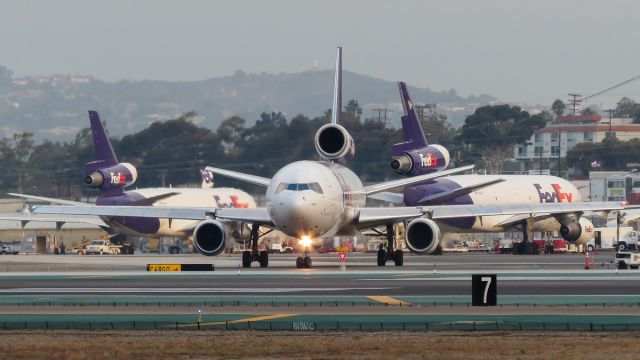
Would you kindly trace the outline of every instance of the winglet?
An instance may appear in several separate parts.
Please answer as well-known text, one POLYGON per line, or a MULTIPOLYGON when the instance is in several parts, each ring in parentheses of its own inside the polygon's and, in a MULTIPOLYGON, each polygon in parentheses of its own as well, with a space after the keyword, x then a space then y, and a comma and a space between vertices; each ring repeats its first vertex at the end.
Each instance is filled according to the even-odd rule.
POLYGON ((404 142, 412 144, 415 148, 427 146, 428 145, 422 125, 417 116, 417 114, 408 92, 406 84, 403 82, 398 82, 399 89, 404 112, 404 116, 401 118, 403 130, 404 142))
POLYGON ((103 165, 109 166, 116 165, 118 162, 110 141, 108 137, 97 112, 89 109, 89 115, 95 152, 95 161, 103 165))
POLYGON ((339 121, 342 108, 342 47, 337 47, 336 61, 335 66, 335 71, 334 90, 332 108, 332 114, 331 123, 336 125, 339 121))

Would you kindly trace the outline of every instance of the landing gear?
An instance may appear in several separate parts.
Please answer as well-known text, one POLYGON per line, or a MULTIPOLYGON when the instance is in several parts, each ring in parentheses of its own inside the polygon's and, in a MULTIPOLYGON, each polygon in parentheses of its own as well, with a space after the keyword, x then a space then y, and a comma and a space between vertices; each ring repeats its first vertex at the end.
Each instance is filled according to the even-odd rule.
POLYGON ((528 220, 522 221, 522 225, 523 241, 519 243, 515 243, 513 246, 513 255, 539 255, 539 250, 535 243, 529 241, 529 230, 530 226, 528 226, 528 220))
POLYGON ((303 268, 304 268, 308 269, 312 267, 312 259, 308 256, 305 255, 304 257, 301 256, 297 257, 296 262, 296 267, 300 269, 303 268))
POLYGON ((400 249, 394 249, 396 245, 395 233, 392 224, 387 224, 385 233, 387 241, 386 242, 386 250, 384 245, 380 244, 377 255, 377 266, 385 266, 387 261, 394 261, 395 266, 403 266, 403 251, 400 249))
POLYGON ((260 234, 258 224, 253 224, 251 228, 250 240, 251 246, 251 251, 247 250, 243 251, 242 260, 242 264, 243 268, 251 268, 251 263, 255 261, 259 263, 261 268, 265 268, 268 267, 269 260, 268 251, 259 251, 258 246, 258 239, 272 231, 272 230, 267 231, 266 233, 260 234))

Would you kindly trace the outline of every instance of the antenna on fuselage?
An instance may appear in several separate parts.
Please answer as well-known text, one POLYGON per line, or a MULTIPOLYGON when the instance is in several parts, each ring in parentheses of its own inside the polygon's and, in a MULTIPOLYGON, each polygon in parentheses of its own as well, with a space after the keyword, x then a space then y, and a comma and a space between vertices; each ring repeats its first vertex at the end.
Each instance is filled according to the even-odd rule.
POLYGON ((337 49, 335 68, 334 90, 332 108, 331 123, 336 125, 339 121, 342 107, 341 102, 342 104, 342 47, 338 46, 337 49))

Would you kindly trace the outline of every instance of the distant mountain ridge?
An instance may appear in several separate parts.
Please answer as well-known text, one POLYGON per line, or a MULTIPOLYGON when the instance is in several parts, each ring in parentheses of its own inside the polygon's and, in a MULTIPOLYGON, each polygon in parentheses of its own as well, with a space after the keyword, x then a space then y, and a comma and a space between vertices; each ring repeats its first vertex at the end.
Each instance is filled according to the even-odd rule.
MULTIPOLYGON (((193 110, 199 115, 196 119, 199 125, 214 129, 226 118, 235 115, 245 118, 248 124, 252 124, 262 112, 283 112, 288 120, 300 113, 312 118, 322 115, 331 105, 334 70, 322 70, 275 74, 249 74, 239 71, 232 75, 197 81, 182 82, 158 81, 154 80, 106 82, 89 76, 55 75, 44 77, 0 78, 0 131, 0 136, 9 136, 12 132, 32 131, 36 140, 71 140, 79 130, 88 126, 87 110, 92 109, 98 110, 106 121, 111 135, 120 136, 141 130, 154 121, 174 118, 185 112, 193 110)), ((371 110, 383 106, 395 110, 389 116, 391 125, 398 127, 401 108, 396 83, 352 72, 345 71, 343 75, 344 103, 351 99, 357 99, 364 110, 363 117, 377 117, 378 113, 371 110)), ((471 113, 477 107, 497 100, 489 95, 462 97, 453 90, 438 92, 423 88, 410 87, 411 95, 416 103, 438 103, 438 111, 447 114, 454 125, 459 125, 465 115, 471 113)), ((412 79, 403 79, 410 83, 412 79)))

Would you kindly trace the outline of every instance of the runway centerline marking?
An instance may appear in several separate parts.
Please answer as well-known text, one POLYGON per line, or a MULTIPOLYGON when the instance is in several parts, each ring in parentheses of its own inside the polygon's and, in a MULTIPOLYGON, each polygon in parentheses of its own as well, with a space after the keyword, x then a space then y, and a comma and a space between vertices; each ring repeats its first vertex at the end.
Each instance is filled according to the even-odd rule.
POLYGON ((366 297, 372 300, 387 304, 396 305, 409 305, 410 303, 401 300, 388 296, 368 296, 366 297))

